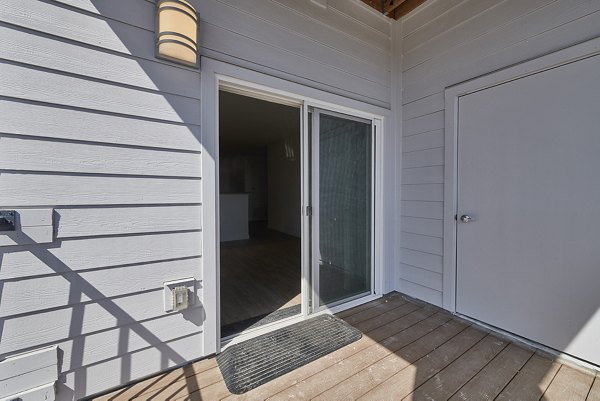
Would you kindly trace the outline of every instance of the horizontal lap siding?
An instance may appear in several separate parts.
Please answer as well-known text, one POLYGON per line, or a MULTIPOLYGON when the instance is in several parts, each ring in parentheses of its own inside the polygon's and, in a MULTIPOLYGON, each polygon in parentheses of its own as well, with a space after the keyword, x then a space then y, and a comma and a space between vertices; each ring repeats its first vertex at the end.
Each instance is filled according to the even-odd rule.
POLYGON ((0 57, 9 59, 25 64, 31 65, 110 82, 194 98, 199 98, 200 83, 196 72, 181 69, 175 74, 171 73, 173 68, 167 65, 148 60, 144 60, 111 53, 89 47, 84 47, 80 44, 61 41, 29 32, 3 26, 0 26, 0 57))
POLYGON ((4 169, 24 171, 28 170, 50 172, 100 174, 142 175, 200 178, 200 154, 110 146, 52 141, 47 140, 18 137, 8 137, 0 134, 0 146, 3 150, 2 161, 4 169))
MULTIPOLYGON (((203 356, 203 322, 212 311, 202 310, 202 247, 202 157, 212 157, 202 153, 200 118, 200 72, 154 58, 154 1, 142 0, 6 0, 0 16, 0 112, 2 119, 0 130, 0 204, 8 208, 54 208, 54 243, 0 247, 0 322, 1 328, 0 357, 55 344, 61 349, 59 400, 83 397, 203 356), (196 307, 180 314, 165 314, 162 282, 189 277, 196 278, 196 307)), ((204 55, 373 104, 390 106, 390 23, 356 3, 335 0, 325 10, 309 2, 269 1, 195 0, 201 19, 201 48, 204 55)))
POLYGON ((259 71, 370 103, 386 107, 390 106, 390 47, 390 25, 382 28, 381 24, 367 25, 372 19, 359 20, 346 14, 349 8, 361 15, 371 15, 361 5, 349 3, 338 7, 346 9, 340 12, 332 2, 326 10, 308 1, 275 0, 268 2, 261 0, 249 0, 242 2, 230 0, 201 1, 199 5, 201 20, 200 31, 202 50, 206 56, 227 61, 234 61, 231 56, 236 57, 259 71))
POLYGON ((68 339, 72 339, 78 336, 101 331, 121 325, 128 325, 149 319, 163 317, 162 308, 164 302, 162 298, 162 287, 141 292, 136 292, 106 299, 116 308, 123 311, 123 316, 117 316, 105 307, 102 303, 94 302, 82 302, 70 305, 66 307, 43 310, 35 314, 23 314, 6 320, 3 329, 2 351, 6 353, 13 352, 22 349, 34 348, 41 345, 54 343, 68 339), (80 323, 75 334, 71 326, 72 316, 81 315, 80 323), (40 336, 44 338, 44 343, 40 344, 40 336))
POLYGON ((505 0, 501 1, 481 0, 430 0, 402 21, 402 38, 403 136, 401 224, 400 275, 399 289, 404 292, 440 305, 442 297, 441 276, 442 270, 443 208, 444 146, 444 91, 446 87, 596 37, 600 34, 600 1, 574 0, 505 0))
POLYGON ((200 127, 196 125, 182 125, 173 123, 152 121, 126 116, 110 114, 103 114, 93 111, 63 108, 55 104, 36 104, 14 99, 0 99, 0 108, 3 114, 2 124, 0 130, 5 133, 30 137, 48 138, 131 146, 181 150, 187 150, 197 152, 201 151, 200 134, 200 127), (35 115, 34 119, 27 117, 35 115))
MULTIPOLYGON (((184 364, 189 361, 196 359, 198 355, 202 353, 202 340, 203 332, 190 335, 179 336, 168 341, 159 342, 154 345, 125 354, 122 358, 109 359, 90 364, 81 369, 64 372, 65 382, 60 384, 58 388, 87 388, 88 393, 96 393, 107 389, 113 386, 115 382, 126 383, 141 377, 147 376, 149 372, 159 372, 171 367, 184 364)), ((126 338, 126 334, 122 334, 121 338, 126 338)))
POLYGON ((3 73, 0 77, 1 96, 21 99, 43 103, 49 103, 66 106, 138 117, 153 118, 170 122, 200 124, 200 101, 175 95, 148 92, 101 82, 92 81, 86 78, 69 76, 64 74, 35 69, 28 66, 5 64, 3 68, 3 73))
MULTIPOLYGON (((131 264, 146 263, 161 260, 177 259, 201 256, 201 238, 199 232, 174 232, 176 233, 145 235, 131 235, 115 237, 102 237, 55 241, 55 247, 35 249, 23 249, 19 247, 7 248, 3 254, 2 269, 0 275, 1 279, 22 279, 34 276, 64 274, 78 271, 131 264)), ((18 304, 5 306, 19 308, 18 304)))
POLYGON ((201 206, 196 204, 191 206, 177 206, 176 210, 171 206, 138 206, 114 208, 99 207, 95 208, 59 209, 55 210, 59 222, 56 232, 56 238, 72 238, 99 235, 124 234, 138 234, 154 232, 166 232, 180 230, 201 230, 201 206), (156 219, 160 219, 160 227, 156 223, 156 219), (114 216, 121 216, 116 220, 114 216))

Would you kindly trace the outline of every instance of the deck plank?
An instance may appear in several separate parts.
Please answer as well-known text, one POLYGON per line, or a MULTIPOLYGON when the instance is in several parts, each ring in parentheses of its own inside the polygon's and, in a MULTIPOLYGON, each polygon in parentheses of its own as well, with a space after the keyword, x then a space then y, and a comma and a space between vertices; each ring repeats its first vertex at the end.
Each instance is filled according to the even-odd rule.
POLYGON ((283 400, 291 398, 298 399, 311 399, 327 389, 332 387, 339 382, 351 376, 355 373, 361 370, 407 345, 417 340, 442 325, 446 322, 451 319, 451 315, 438 313, 414 325, 399 333, 356 354, 349 358, 329 367, 318 374, 310 377, 300 382, 286 390, 271 397, 270 400, 283 400))
POLYGON ((371 308, 392 299, 401 297, 400 293, 392 293, 379 298, 374 300, 343 311, 339 312, 334 315, 341 319, 358 313, 371 308))
POLYGON ((415 361, 437 348, 468 327, 465 323, 455 320, 451 320, 422 337, 418 340, 400 349, 362 370, 319 395, 315 400, 344 400, 355 399, 361 396, 396 373, 409 366, 415 361))
POLYGON ((472 379, 450 398, 451 401, 490 401, 495 399, 501 391, 512 379, 533 354, 534 350, 523 348, 517 344, 511 343, 486 366, 472 379))
POLYGON ((146 391, 139 395, 128 399, 137 399, 141 400, 151 399, 155 401, 167 400, 171 400, 184 397, 200 390, 205 391, 210 388, 210 387, 223 381, 222 375, 218 366, 216 366, 206 371, 196 375, 182 377, 166 386, 158 387, 153 386, 151 391, 146 391))
POLYGON ((102 401, 142 400, 260 400, 301 399, 328 400, 417 400, 426 399, 443 400, 554 401, 573 400, 600 401, 600 377, 563 365, 540 351, 534 351, 495 337, 486 330, 477 327, 434 306, 394 293, 338 314, 365 334, 360 340, 286 374, 242 395, 233 395, 228 391, 214 357, 199 361, 182 368, 167 372, 97 398, 102 401))
POLYGON ((479 342, 488 334, 486 332, 474 327, 469 327, 433 351, 418 360, 405 369, 402 370, 374 388, 358 399, 367 400, 399 400, 413 392, 413 390, 422 384, 479 342))
POLYGON ((295 370, 242 395, 232 395, 225 399, 230 400, 254 400, 265 399, 283 391, 295 385, 299 382, 314 375, 318 374, 329 367, 347 359, 364 349, 388 338, 416 324, 432 315, 434 311, 424 308, 422 308, 388 325, 384 326, 366 334, 358 341, 295 370))
POLYGON ((400 318, 420 308, 419 306, 412 303, 406 303, 398 307, 394 308, 379 315, 371 318, 367 320, 361 321, 353 326, 362 332, 368 332, 384 325, 400 318))
POLYGON ((373 307, 360 312, 349 316, 343 319, 345 321, 349 324, 354 325, 380 315, 394 308, 404 305, 408 303, 408 301, 400 297, 394 298, 373 307))
POLYGON ((427 399, 436 400, 446 400, 449 398, 470 380, 502 351, 508 346, 508 341, 499 338, 492 335, 488 335, 481 341, 453 362, 431 378, 411 394, 403 399, 411 401, 427 399))
POLYGON ((588 395, 586 401, 600 401, 600 377, 596 376, 592 386, 588 395))
POLYGON ((565 365, 562 365, 543 396, 543 401, 585 401, 592 385, 595 377, 578 370, 565 365))
POLYGON ((158 400, 162 401, 173 400, 173 399, 178 400, 202 401, 211 400, 220 400, 226 397, 231 394, 222 380, 210 386, 202 388, 196 391, 190 392, 189 394, 182 397, 174 398, 168 397, 163 399, 159 398, 158 399, 154 398, 151 400, 155 401, 158 400))
POLYGON ((497 401, 538 401, 551 382, 558 371, 560 365, 545 356, 535 353, 496 398, 497 401))
MULTIPOLYGON (((174 385, 179 382, 184 380, 188 377, 195 376, 210 371, 209 375, 213 374, 213 370, 217 365, 216 358, 210 358, 199 361, 187 366, 167 372, 135 384, 125 388, 100 397, 96 398, 97 401, 113 401, 133 399, 169 386, 174 385)), ((204 380, 209 383, 213 383, 207 376, 204 380)))
POLYGON ((428 308, 422 308, 395 320, 383 326, 378 327, 370 331, 362 332, 367 336, 377 342, 380 342, 409 327, 414 324, 431 316, 437 313, 433 310, 428 308))

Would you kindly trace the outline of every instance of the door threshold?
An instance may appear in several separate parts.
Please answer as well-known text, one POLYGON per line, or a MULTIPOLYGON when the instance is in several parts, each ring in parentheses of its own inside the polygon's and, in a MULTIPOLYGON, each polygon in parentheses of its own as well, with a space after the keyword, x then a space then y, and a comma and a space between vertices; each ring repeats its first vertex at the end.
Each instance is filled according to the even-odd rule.
POLYGON ((383 294, 369 294, 359 298, 353 299, 345 303, 336 305, 331 307, 326 307, 323 309, 310 315, 311 316, 316 316, 324 313, 335 314, 355 307, 363 304, 383 297, 383 294))
POLYGON ((285 318, 272 323, 267 324, 257 327, 244 330, 242 332, 221 338, 221 351, 225 350, 226 348, 230 346, 270 332, 304 320, 305 316, 298 314, 297 315, 285 318))
POLYGON ((281 328, 286 327, 312 317, 327 313, 332 314, 338 313, 343 311, 380 298, 384 295, 378 294, 370 294, 363 297, 351 300, 351 301, 328 308, 306 315, 297 315, 282 319, 278 321, 254 328, 248 329, 241 332, 221 339, 221 351, 227 349, 228 347, 259 336, 281 328))

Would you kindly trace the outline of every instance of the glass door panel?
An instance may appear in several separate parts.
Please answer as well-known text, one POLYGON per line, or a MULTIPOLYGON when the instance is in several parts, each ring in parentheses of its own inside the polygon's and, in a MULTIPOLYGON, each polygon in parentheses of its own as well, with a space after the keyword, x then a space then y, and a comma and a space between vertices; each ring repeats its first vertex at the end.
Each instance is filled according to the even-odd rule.
POLYGON ((371 121, 315 109, 313 113, 312 141, 313 149, 313 275, 314 297, 318 300, 314 304, 315 309, 348 301, 371 293, 372 285, 373 158, 373 129, 371 121))

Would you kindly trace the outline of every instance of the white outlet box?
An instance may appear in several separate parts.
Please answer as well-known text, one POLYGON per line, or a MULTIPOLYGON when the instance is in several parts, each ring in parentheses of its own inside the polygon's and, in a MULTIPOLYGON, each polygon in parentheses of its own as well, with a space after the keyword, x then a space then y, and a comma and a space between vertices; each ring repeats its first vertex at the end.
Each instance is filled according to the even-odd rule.
POLYGON ((165 312, 172 312, 181 311, 195 304, 196 295, 195 286, 196 282, 195 278, 188 278, 166 282, 164 284, 164 304, 165 312), (181 297, 181 293, 177 298, 174 293, 175 289, 183 287, 187 289, 187 300, 182 304, 176 306, 174 300, 178 299, 180 302, 185 297, 181 297))

